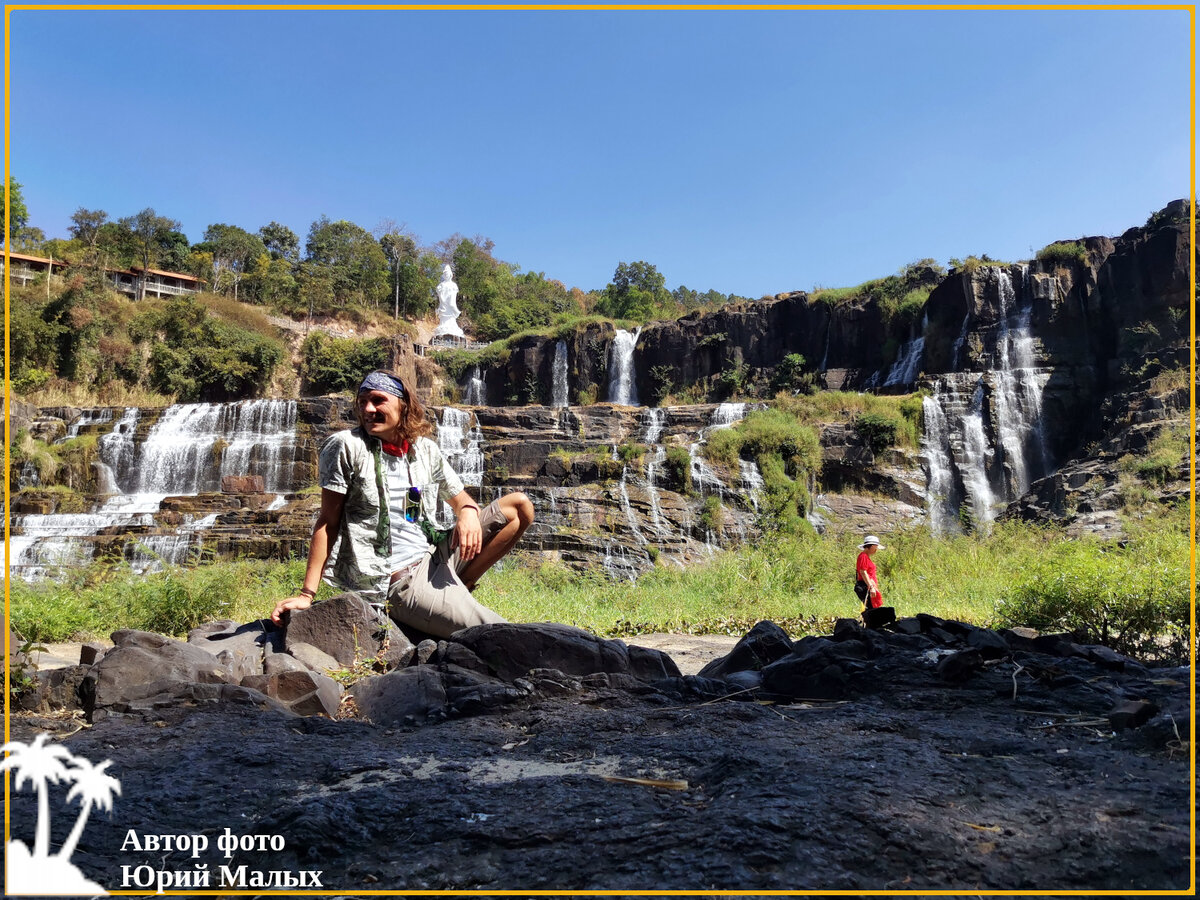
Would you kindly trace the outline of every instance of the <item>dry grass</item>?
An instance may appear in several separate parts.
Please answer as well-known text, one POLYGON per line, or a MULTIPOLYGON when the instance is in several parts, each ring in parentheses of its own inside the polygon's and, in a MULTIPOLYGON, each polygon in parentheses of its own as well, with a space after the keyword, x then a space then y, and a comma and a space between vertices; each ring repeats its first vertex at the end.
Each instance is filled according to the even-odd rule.
POLYGON ((88 385, 55 378, 39 388, 14 397, 39 407, 60 406, 80 407, 109 406, 120 407, 127 406, 156 407, 169 406, 177 401, 174 395, 162 394, 145 387, 133 386, 117 381, 111 381, 99 386, 88 385))

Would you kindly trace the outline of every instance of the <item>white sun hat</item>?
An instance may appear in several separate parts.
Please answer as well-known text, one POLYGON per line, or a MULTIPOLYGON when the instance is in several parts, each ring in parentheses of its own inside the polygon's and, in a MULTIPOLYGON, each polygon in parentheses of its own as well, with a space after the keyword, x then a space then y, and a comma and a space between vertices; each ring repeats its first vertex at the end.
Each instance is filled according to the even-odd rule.
POLYGON ((879 538, 874 535, 868 535, 863 542, 858 548, 860 551, 865 549, 870 545, 877 545, 881 550, 886 549, 880 542, 879 538))

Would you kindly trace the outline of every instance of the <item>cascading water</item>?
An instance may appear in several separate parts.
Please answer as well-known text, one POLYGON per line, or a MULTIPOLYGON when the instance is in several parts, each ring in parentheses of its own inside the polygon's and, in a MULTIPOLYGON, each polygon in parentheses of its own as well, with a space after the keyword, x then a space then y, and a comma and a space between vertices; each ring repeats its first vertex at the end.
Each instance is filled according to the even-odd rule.
POLYGON ((485 386, 481 374, 480 365, 475 365, 470 368, 467 380, 463 388, 463 402, 467 405, 479 406, 485 404, 485 386))
POLYGON ((932 397, 925 397, 922 403, 924 426, 922 445, 922 454, 927 476, 927 498, 930 528, 934 535, 941 535, 950 530, 955 518, 954 493, 955 485, 949 452, 949 431, 941 405, 932 397))
POLYGON ((639 544, 645 546, 648 542, 641 530, 635 513, 632 507, 628 490, 628 467, 624 466, 622 470, 621 478, 619 484, 619 492, 622 511, 632 533, 639 544))
POLYGON ((750 502, 754 511, 758 512, 761 495, 765 483, 760 471, 756 462, 739 459, 740 481, 740 488, 744 491, 750 502))
POLYGON ((92 409, 83 409, 76 420, 70 424, 64 437, 54 443, 61 443, 78 437, 82 429, 94 425, 105 424, 112 421, 113 412, 112 408, 103 407, 92 409))
POLYGON ((638 400, 633 356, 637 341, 642 330, 640 326, 632 332, 618 329, 611 345, 609 368, 610 376, 608 396, 609 402, 620 405, 633 406, 640 405, 638 400))
POLYGON ((745 418, 747 404, 743 402, 732 403, 726 402, 718 405, 714 412, 708 429, 709 433, 718 429, 731 427, 745 418))
MULTIPOLYGON (((937 377, 932 396, 923 401, 925 425, 921 453, 926 469, 930 527, 938 534, 957 527, 960 506, 965 509, 974 528, 986 528, 996 517, 998 508, 1022 496, 1033 481, 1050 471, 1053 464, 1045 442, 1042 421, 1042 393, 1049 375, 1036 367, 1035 342, 1031 328, 1033 293, 1027 267, 1022 267, 1019 293, 1009 269, 995 267, 983 274, 998 300, 998 322, 991 355, 992 367, 984 373, 958 372, 937 377)), ((960 354, 970 327, 967 321, 955 347, 956 359, 960 354)), ((972 299, 975 292, 974 280, 969 280, 972 299)))
POLYGON ((731 427, 741 421, 746 415, 747 403, 721 403, 714 409, 709 426, 702 431, 699 440, 689 445, 690 469, 693 485, 703 495, 715 493, 723 499, 726 491, 726 486, 701 456, 699 450, 713 432, 722 429, 731 427))
POLYGON ((472 415, 465 411, 445 406, 437 432, 438 445, 446 459, 465 485, 481 488, 484 468, 483 436, 477 420, 471 425, 472 415))
POLYGON ((118 483, 126 493, 186 495, 219 490, 222 476, 254 474, 264 477, 264 490, 277 493, 292 490, 290 464, 295 450, 296 405, 294 401, 274 400, 252 400, 238 403, 177 405, 168 408, 154 425, 138 450, 136 466, 131 473, 111 464, 118 483))
MULTIPOLYGON (((994 374, 996 385, 994 393, 1000 450, 1007 471, 1008 493, 1013 499, 1027 492, 1031 481, 1029 461, 1031 449, 1038 454, 1039 472, 1049 468, 1041 422, 1042 391, 1047 377, 1034 369, 1034 349, 1031 328, 1032 307, 1029 303, 1020 306, 1008 270, 996 270, 1002 317, 997 342, 998 367, 994 374)), ((1028 266, 1022 266, 1022 288, 1028 288, 1028 266)))
POLYGON ((925 341, 925 332, 928 326, 928 319, 927 314, 922 322, 921 333, 904 344, 901 348, 897 358, 884 381, 884 387, 912 385, 916 383, 923 357, 925 341))
POLYGON ((952 348, 952 368, 958 370, 962 368, 961 357, 969 330, 973 309, 976 302, 973 275, 969 272, 964 272, 963 278, 965 292, 967 296, 967 308, 959 334, 952 348))
POLYGON ((659 443, 666 424, 666 410, 660 407, 652 407, 646 409, 644 418, 646 430, 643 441, 649 445, 654 445, 659 443))
MULTIPOLYGON (((107 496, 91 514, 13 516, 13 573, 25 578, 42 577, 50 566, 82 565, 93 557, 95 535, 123 528, 154 528, 154 517, 165 495, 183 496, 218 490, 224 475, 262 475, 266 491, 279 493, 292 490, 292 463, 295 453, 296 404, 292 401, 254 400, 239 403, 175 405, 164 410, 140 446, 136 439, 141 410, 127 407, 109 432, 98 438, 97 486, 107 496)), ((144 534, 125 546, 135 567, 185 559, 200 532, 214 523, 215 516, 182 525, 172 534, 144 534)), ((78 428, 113 420, 111 408, 106 419, 94 410, 78 428)))
POLYGON ((666 454, 665 447, 657 446, 646 470, 647 490, 650 506, 652 527, 660 537, 668 536, 672 533, 669 525, 662 513, 661 506, 661 498, 657 484, 657 477, 665 462, 666 454))
POLYGON ((552 406, 560 408, 568 406, 568 350, 566 341, 561 339, 556 342, 552 363, 552 406))

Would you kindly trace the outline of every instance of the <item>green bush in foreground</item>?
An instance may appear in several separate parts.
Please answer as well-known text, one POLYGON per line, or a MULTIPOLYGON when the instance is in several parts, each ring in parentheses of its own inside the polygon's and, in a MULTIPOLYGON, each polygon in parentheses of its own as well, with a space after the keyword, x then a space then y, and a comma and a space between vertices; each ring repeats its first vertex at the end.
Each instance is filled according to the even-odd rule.
POLYGON ((1190 617, 1190 587, 1186 535, 1160 518, 1143 521, 1135 538, 1122 547, 1087 541, 1061 542, 1033 561, 996 608, 999 623, 1082 632, 1088 640, 1137 658, 1182 664, 1186 662, 1190 617))

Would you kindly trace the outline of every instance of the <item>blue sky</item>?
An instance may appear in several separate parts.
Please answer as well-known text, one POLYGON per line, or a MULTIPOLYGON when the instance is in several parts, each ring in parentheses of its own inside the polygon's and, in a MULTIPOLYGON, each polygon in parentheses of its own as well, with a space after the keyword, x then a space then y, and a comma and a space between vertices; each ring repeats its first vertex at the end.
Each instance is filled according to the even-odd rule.
POLYGON ((1189 17, 1179 11, 752 11, 616 12, 324 11, 221 12, 147 11, 14 11, 11 15, 11 173, 23 186, 32 224, 62 238, 76 207, 102 208, 115 218, 149 206, 179 221, 193 243, 215 221, 253 229, 277 219, 303 237, 316 217, 346 218, 368 229, 393 218, 430 243, 457 232, 490 236, 497 256, 585 289, 603 287, 619 261, 648 260, 674 285, 749 295, 850 284, 893 272, 911 260, 985 254, 1004 259, 1026 258, 1051 240, 1122 232, 1190 189, 1189 17))

